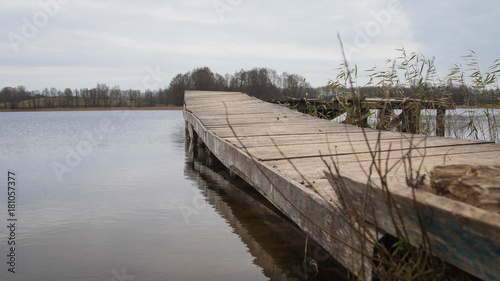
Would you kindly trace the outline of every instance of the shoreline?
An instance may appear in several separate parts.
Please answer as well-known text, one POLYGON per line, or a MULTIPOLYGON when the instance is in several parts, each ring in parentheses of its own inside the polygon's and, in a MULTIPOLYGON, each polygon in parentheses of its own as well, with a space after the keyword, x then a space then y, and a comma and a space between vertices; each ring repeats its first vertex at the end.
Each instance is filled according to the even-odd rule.
POLYGON ((0 112, 31 112, 54 111, 108 111, 113 110, 117 111, 122 110, 183 110, 183 106, 157 106, 153 107, 90 107, 84 108, 86 107, 68 108, 41 108, 31 109, 27 108, 15 109, 6 109, 0 108, 0 112))
POLYGON ((494 105, 483 105, 475 106, 471 106, 459 105, 461 106, 457 106, 454 108, 461 109, 468 109, 466 108, 479 109, 483 108, 486 109, 500 109, 500 106, 494 105))

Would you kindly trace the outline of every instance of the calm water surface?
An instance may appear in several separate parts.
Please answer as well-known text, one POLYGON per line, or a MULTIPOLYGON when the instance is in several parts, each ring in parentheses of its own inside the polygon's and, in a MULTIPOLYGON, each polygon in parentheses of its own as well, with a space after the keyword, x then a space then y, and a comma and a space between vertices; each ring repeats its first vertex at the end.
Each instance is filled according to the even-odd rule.
MULTIPOLYGON (((445 137, 475 140, 482 140, 500 143, 500 109, 480 108, 458 108, 453 110, 446 110, 445 123, 445 137)), ((421 128, 422 132, 431 135, 435 135, 437 110, 421 110, 421 128)), ((372 109, 371 114, 368 118, 368 122, 372 129, 376 127, 378 111, 372 109)), ((345 121, 345 113, 333 120, 340 122, 345 121)), ((400 114, 402 110, 395 110, 396 115, 400 114)))
MULTIPOLYGON (((225 171, 207 167, 200 162, 188 163, 185 150, 184 123, 181 111, 95 111, 91 112, 28 112, 0 113, 0 272, 0 280, 237 280, 306 280, 303 267, 305 235, 279 214, 245 183, 225 178, 225 171), (16 274, 8 273, 7 172, 16 173, 16 274)), ((321 249, 309 241, 308 255, 320 263, 322 274, 308 280, 337 280, 343 277, 341 271, 321 249)))

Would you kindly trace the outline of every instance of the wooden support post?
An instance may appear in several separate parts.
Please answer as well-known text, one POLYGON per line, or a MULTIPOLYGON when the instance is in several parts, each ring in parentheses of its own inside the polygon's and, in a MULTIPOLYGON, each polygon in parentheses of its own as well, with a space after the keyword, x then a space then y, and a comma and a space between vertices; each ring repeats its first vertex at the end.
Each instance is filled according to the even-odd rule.
POLYGON ((404 106, 402 114, 402 131, 412 133, 417 135, 420 131, 420 123, 421 109, 421 105, 418 103, 412 102, 405 106, 404 106))
POLYGON ((370 108, 367 108, 360 106, 361 114, 361 123, 358 125, 361 127, 367 127, 368 125, 368 117, 370 114, 370 108))
POLYGON ((368 107, 363 106, 363 104, 358 99, 354 99, 350 101, 349 100, 347 111, 346 119, 345 123, 355 125, 361 127, 367 127, 368 122, 367 121, 368 117, 370 114, 370 108, 368 107))
POLYGON ((439 136, 444 137, 445 135, 445 123, 446 109, 442 107, 438 107, 437 111, 436 120, 436 135, 439 136))
POLYGON ((193 163, 194 161, 196 150, 194 140, 194 134, 192 125, 190 124, 186 121, 185 128, 185 132, 186 136, 185 141, 187 153, 187 157, 186 161, 189 163, 193 163))
POLYGON ((186 143, 188 144, 187 148, 188 152, 188 157, 187 161, 192 163, 195 159, 201 161, 205 159, 210 155, 206 154, 207 150, 208 151, 202 139, 200 138, 195 130, 192 125, 186 122, 186 143))
POLYGON ((190 133, 190 125, 186 120, 185 122, 185 136, 186 141, 190 141, 191 136, 190 133))
POLYGON ((386 107, 382 109, 378 109, 378 116, 377 125, 376 129, 381 130, 387 130, 391 120, 392 110, 391 110, 387 107, 386 107))

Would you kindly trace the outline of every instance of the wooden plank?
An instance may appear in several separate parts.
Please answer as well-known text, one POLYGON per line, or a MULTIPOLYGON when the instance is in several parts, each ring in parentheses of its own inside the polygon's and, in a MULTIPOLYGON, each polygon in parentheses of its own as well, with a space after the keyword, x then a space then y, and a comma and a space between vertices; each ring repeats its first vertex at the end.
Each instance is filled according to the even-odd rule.
MULTIPOLYGON (((298 134, 266 136, 241 136, 237 138, 235 137, 227 137, 224 139, 240 147, 244 146, 248 148, 259 147, 274 147, 276 143, 279 146, 307 144, 327 144, 334 140, 338 143, 349 143, 349 141, 354 142, 365 141, 365 137, 361 132, 357 133, 351 133, 339 132, 341 133, 336 133, 308 135, 298 134)), ((399 134, 382 134, 380 138, 384 140, 398 140, 402 138, 399 134)), ((366 137, 371 140, 376 139, 379 137, 379 133, 374 131, 366 132, 366 137)))
MULTIPOLYGON (((415 244, 422 244, 422 230, 418 217, 420 217, 425 228, 426 233, 432 246, 433 254, 485 280, 497 280, 500 275, 499 261, 500 247, 498 236, 500 232, 500 215, 480 209, 464 203, 435 195, 431 193, 399 186, 391 185, 391 196, 397 204, 397 208, 404 221, 398 226, 401 230, 403 223, 407 234, 415 244)), ((395 227, 390 218, 392 212, 383 199, 387 197, 381 189, 368 187, 371 192, 367 192, 367 184, 351 173, 346 173, 334 177, 341 180, 344 189, 348 192, 358 210, 365 210, 365 219, 382 226, 391 233, 395 233, 395 227)), ((336 181, 331 178, 334 186, 336 181)))
POLYGON ((459 165, 435 166, 432 170, 430 174, 432 186, 438 194, 456 200, 493 212, 500 213, 500 166, 473 165, 469 164, 459 165))
MULTIPOLYGON (((263 147, 254 147, 248 148, 249 152, 257 158, 264 161, 271 160, 302 158, 337 155, 359 154, 379 151, 380 152, 391 152, 397 155, 405 155, 411 151, 415 156, 422 155, 432 156, 433 155, 442 155, 449 151, 461 151, 474 152, 478 149, 483 149, 480 144, 466 143, 447 144, 445 140, 423 141, 416 143, 404 140, 393 139, 391 140, 383 140, 375 146, 376 141, 367 141, 362 140, 354 142, 345 142, 332 144, 328 142, 321 143, 317 143, 313 146, 306 144, 274 145, 271 141, 269 146, 263 147)), ((500 152, 498 148, 494 151, 500 152)))
POLYGON ((359 146, 359 143, 370 145, 373 149, 378 148, 377 143, 380 139, 380 144, 386 144, 390 142, 407 144, 412 143, 414 147, 421 147, 426 146, 430 147, 443 146, 447 145, 451 148, 458 145, 486 144, 492 142, 474 141, 466 141, 455 139, 439 139, 435 137, 429 137, 422 135, 414 135, 407 138, 398 133, 385 132, 379 132, 372 130, 363 133, 358 131, 315 134, 305 134, 293 133, 282 135, 261 135, 251 136, 225 137, 224 139, 231 142, 240 147, 244 146, 248 148, 255 147, 269 147, 294 145, 311 144, 328 144, 333 151, 336 145, 348 145, 359 146))
POLYGON ((248 118, 248 114, 243 117, 240 115, 230 115, 226 116, 218 115, 216 116, 212 115, 206 116, 201 115, 196 115, 203 119, 203 123, 208 127, 228 127, 228 121, 233 126, 241 126, 248 125, 254 128, 256 124, 265 123, 270 124, 281 125, 284 123, 294 123, 298 122, 308 124, 314 123, 314 120, 305 120, 301 118, 297 117, 293 117, 289 118, 284 114, 276 113, 256 113, 252 114, 252 118, 248 118))
MULTIPOLYGON (((368 153, 343 155, 336 156, 314 157, 290 159, 282 159, 265 161, 269 166, 274 167, 283 173, 297 181, 301 179, 300 174, 305 175, 308 180, 313 181, 325 178, 323 172, 328 166, 334 167, 333 160, 338 165, 341 172, 350 171, 354 173, 363 174, 369 173, 370 169, 373 165, 372 156, 368 153), (293 165, 298 168, 298 172, 294 170, 293 165)), ((487 161, 500 163, 500 156, 498 152, 498 145, 493 146, 487 144, 479 146, 467 146, 452 150, 448 153, 445 152, 441 155, 436 155, 443 150, 436 148, 428 154, 434 153, 433 157, 429 155, 414 156, 413 159, 414 164, 422 165, 421 169, 424 174, 428 174, 433 167, 444 164, 449 165, 462 164, 466 156, 469 164, 483 164, 487 161), (474 157, 471 157, 471 151, 474 151, 474 157)), ((393 152, 385 152, 376 157, 376 161, 381 160, 379 165, 385 172, 386 168, 394 170, 389 176, 388 180, 401 184, 405 184, 404 154, 393 152)), ((365 177, 365 181, 369 178, 365 177)))
POLYGON ((288 135, 301 135, 310 134, 323 135, 326 133, 342 133, 346 132, 353 133, 359 133, 363 132, 359 128, 347 125, 339 124, 335 124, 341 126, 326 126, 312 122, 296 122, 287 126, 282 126, 286 122, 269 124, 265 126, 239 125, 232 126, 233 131, 226 126, 216 126, 209 129, 222 138, 234 137, 234 132, 239 136, 245 137, 256 136, 265 136, 288 135), (343 126, 348 126, 347 128, 343 126))

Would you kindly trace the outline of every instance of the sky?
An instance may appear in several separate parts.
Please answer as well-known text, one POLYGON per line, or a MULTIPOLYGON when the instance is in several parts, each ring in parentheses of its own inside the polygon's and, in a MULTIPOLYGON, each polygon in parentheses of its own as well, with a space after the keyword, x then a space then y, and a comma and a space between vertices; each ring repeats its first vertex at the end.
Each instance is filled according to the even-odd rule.
POLYGON ((277 71, 300 74, 313 86, 325 86, 329 79, 334 79, 342 62, 342 51, 336 34, 340 34, 349 63, 358 67, 358 76, 365 76, 363 70, 374 67, 387 68, 386 60, 398 57, 398 48, 404 47, 407 53, 418 52, 428 58, 435 57, 435 67, 444 76, 455 62, 464 62, 461 57, 473 50, 477 53, 481 67, 485 72, 494 60, 500 58, 500 1, 496 0, 432 0, 328 0, 251 0, 145 0, 141 1, 121 0, 0 0, 0 87, 24 85, 28 90, 40 90, 46 87, 79 89, 95 87, 99 82, 125 89, 155 89, 167 87, 171 79, 178 73, 185 73, 199 67, 208 66, 214 73, 231 74, 242 69, 249 70, 256 67, 267 67, 277 71))

